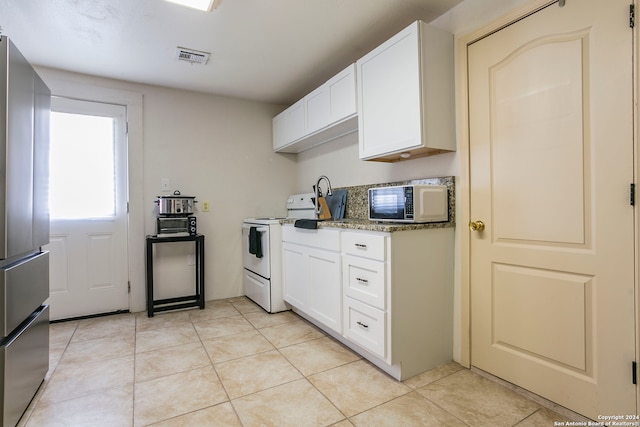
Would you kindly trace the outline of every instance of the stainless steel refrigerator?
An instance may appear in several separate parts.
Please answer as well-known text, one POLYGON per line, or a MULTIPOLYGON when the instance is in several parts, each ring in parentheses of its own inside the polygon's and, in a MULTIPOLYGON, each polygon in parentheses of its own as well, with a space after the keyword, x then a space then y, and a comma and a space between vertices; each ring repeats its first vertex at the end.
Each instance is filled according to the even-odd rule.
POLYGON ((49 311, 45 301, 49 295, 49 254, 41 249, 49 240, 48 188, 50 91, 16 47, 6 36, 0 36, 0 385, 1 425, 5 427, 16 425, 43 381, 48 370, 49 358, 49 311))

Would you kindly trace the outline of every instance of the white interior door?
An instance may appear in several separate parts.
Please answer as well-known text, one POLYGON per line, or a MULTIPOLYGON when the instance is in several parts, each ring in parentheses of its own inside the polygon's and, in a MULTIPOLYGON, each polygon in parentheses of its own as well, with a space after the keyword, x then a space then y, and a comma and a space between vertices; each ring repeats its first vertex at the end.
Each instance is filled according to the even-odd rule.
POLYGON ((628 0, 567 0, 564 8, 554 4, 468 46, 470 153, 470 219, 483 221, 486 229, 470 233, 471 321, 471 364, 594 419, 599 415, 636 414, 636 387, 632 383, 632 362, 635 357, 634 315, 634 243, 633 208, 629 201, 629 188, 633 178, 633 115, 632 32, 628 23, 628 0))
POLYGON ((52 101, 50 173, 50 199, 51 229, 50 244, 46 247, 50 252, 50 293, 51 319, 60 319, 129 309, 128 285, 127 226, 127 180, 126 107, 122 106, 54 97, 52 101))

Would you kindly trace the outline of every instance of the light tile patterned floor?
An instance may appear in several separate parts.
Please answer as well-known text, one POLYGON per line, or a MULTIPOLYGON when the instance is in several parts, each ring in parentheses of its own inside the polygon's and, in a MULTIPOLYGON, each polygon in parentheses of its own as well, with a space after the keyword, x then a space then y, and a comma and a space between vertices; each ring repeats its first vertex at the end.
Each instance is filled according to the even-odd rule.
POLYGON ((509 389, 452 362, 403 382, 396 381, 350 350, 291 312, 267 314, 245 297, 208 302, 206 309, 161 313, 149 319, 145 313, 119 315, 51 325, 51 345, 50 370, 44 383, 19 425, 23 427, 158 426, 172 427, 185 426, 247 427, 258 426, 358 426, 520 426, 552 426, 555 421, 568 421, 567 416, 553 412, 509 389))

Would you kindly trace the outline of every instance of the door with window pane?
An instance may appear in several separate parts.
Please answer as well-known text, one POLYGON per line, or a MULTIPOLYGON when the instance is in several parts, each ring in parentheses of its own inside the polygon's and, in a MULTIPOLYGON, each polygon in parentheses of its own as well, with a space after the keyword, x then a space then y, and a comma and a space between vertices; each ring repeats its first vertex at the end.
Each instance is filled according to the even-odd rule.
POLYGON ((50 243, 47 248, 50 252, 50 302, 52 319, 61 319, 129 309, 127 247, 127 215, 126 106, 53 97, 51 110, 50 199, 51 230, 50 243))

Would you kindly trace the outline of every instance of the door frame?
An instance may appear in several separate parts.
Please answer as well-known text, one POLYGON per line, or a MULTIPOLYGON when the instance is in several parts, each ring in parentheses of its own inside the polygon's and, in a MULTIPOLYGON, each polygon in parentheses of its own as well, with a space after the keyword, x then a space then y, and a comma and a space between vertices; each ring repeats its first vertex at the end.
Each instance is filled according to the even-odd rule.
MULTIPOLYGON (((634 68, 632 72, 634 97, 633 108, 633 151, 634 155, 633 178, 636 187, 638 186, 638 178, 640 175, 640 162, 638 136, 638 124, 640 120, 638 105, 638 100, 640 100, 640 90, 639 85, 640 77, 639 73, 640 65, 639 59, 640 51, 640 34, 638 30, 638 24, 637 19, 633 29, 633 49, 634 47, 632 62, 634 68)), ((640 269, 640 209, 636 207, 634 217, 635 266, 634 277, 634 296, 635 312, 636 346, 635 359, 638 363, 640 356, 640 292, 639 287, 640 281, 639 277, 640 269)), ((636 387, 636 413, 640 412, 640 382, 636 387)), ((638 3, 636 0, 630 0, 629 3, 637 7, 638 3)), ((636 188, 635 193, 636 205, 638 204, 638 191, 636 188)))
POLYGON ((94 102, 117 104, 125 106, 127 110, 127 121, 128 125, 127 140, 128 200, 129 206, 127 242, 129 259, 128 274, 130 286, 129 301, 129 308, 130 312, 144 311, 146 307, 145 264, 144 257, 145 240, 144 219, 143 174, 143 93, 97 86, 93 79, 81 80, 71 80, 67 74, 54 70, 37 68, 36 70, 51 90, 52 96, 56 96, 94 102))
MULTIPOLYGON (((531 0, 475 31, 456 37, 456 100, 458 120, 458 147, 460 158, 460 176, 458 188, 457 224, 460 235, 460 336, 460 365, 471 368, 471 294, 470 261, 471 233, 467 226, 470 220, 470 160, 468 102, 468 58, 467 51, 468 45, 501 29, 547 6, 557 2, 557 0, 531 0)), ((634 92, 635 98, 633 115, 634 119, 633 147, 634 151, 634 182, 637 182, 640 175, 640 156, 638 144, 638 123, 640 123, 640 110, 637 104, 640 97, 640 90, 638 70, 640 69, 640 37, 637 30, 637 22, 633 32, 634 56, 633 60, 634 92)), ((634 285, 636 337, 636 361, 639 361, 640 351, 640 296, 638 281, 640 274, 640 209, 635 208, 634 217, 635 253, 635 276, 634 285)), ((636 407, 640 409, 640 384, 636 389, 636 407)), ((640 199, 640 192, 636 190, 636 199, 640 199)), ((629 0, 629 4, 637 2, 634 0, 629 0)))

